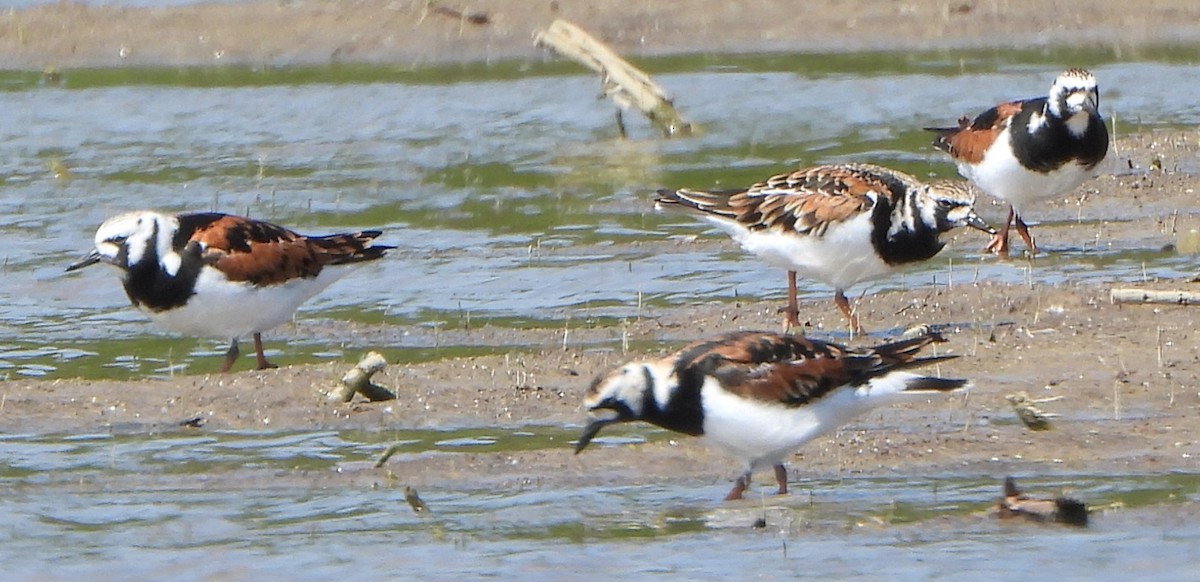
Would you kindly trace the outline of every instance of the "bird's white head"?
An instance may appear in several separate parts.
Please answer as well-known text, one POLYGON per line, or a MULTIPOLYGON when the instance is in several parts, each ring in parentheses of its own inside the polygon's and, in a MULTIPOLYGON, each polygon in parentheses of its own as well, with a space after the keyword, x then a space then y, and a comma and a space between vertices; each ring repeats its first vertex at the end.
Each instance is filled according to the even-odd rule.
POLYGON ((975 213, 973 205, 976 198, 968 182, 961 180, 935 180, 922 186, 918 194, 918 203, 921 219, 926 225, 938 232, 947 232, 959 227, 967 226, 993 234, 996 232, 975 213))
POLYGON ((1066 121, 1074 132, 1078 127, 1081 133, 1087 126, 1088 116, 1099 114, 1099 94, 1097 82, 1093 74, 1087 70, 1071 68, 1063 72, 1055 79, 1048 96, 1048 107, 1050 114, 1066 121), (1079 119, 1083 122, 1072 124, 1074 119, 1079 119))
POLYGON ((641 419, 648 401, 655 398, 654 392, 657 384, 661 383, 658 378, 659 374, 654 364, 646 362, 625 364, 597 376, 588 389, 584 397, 583 408, 593 417, 576 446, 576 453, 582 451, 601 429, 608 425, 641 419), (596 416, 600 411, 609 411, 608 415, 596 416))
POLYGON ((105 221, 97 230, 94 241, 95 247, 89 254, 67 268, 69 272, 100 262, 104 262, 126 270, 142 261, 149 255, 154 254, 161 260, 170 253, 172 238, 178 226, 174 218, 152 211, 136 211, 115 216, 105 221))
POLYGON ((590 385, 585 396, 583 406, 589 412, 606 409, 614 410, 625 416, 635 418, 641 415, 646 398, 653 396, 647 393, 654 382, 651 366, 646 363, 628 363, 601 374, 590 385))

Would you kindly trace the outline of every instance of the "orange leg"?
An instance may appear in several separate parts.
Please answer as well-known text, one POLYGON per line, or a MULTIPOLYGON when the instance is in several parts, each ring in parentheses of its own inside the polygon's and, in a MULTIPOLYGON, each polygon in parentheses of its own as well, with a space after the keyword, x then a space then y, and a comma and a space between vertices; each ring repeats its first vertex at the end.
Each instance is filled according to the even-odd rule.
POLYGON ((798 328, 800 325, 798 318, 797 283, 795 271, 788 271, 788 297, 787 304, 784 311, 785 319, 785 332, 793 328, 798 328))
POLYGON ((782 494, 787 494, 788 490, 787 483, 787 472, 785 466, 782 464, 778 464, 773 467, 778 487, 777 494, 784 495, 782 494))
POLYGON ((989 252, 1001 257, 1005 257, 1009 256, 1009 229, 1015 218, 1018 222, 1018 233, 1025 224, 1019 222, 1019 218, 1016 217, 1015 211, 1010 204, 1010 209, 1008 217, 1002 228, 995 234, 989 244, 984 247, 984 252, 989 252))
POLYGON ((1019 215, 1015 215, 1015 225, 1018 233, 1024 241, 1031 256, 1035 256, 1040 252, 1028 230, 1028 226, 1022 220, 1019 215))
POLYGON ((278 366, 267 361, 263 349, 261 334, 257 332, 253 334, 253 336, 256 352, 258 369, 260 370, 272 368, 277 368, 278 366))
POLYGON ((742 499, 744 491, 749 487, 752 472, 748 471, 736 479, 734 486, 730 491, 725 498, 725 501, 738 500, 742 499))
POLYGON ((848 300, 844 294, 843 290, 837 289, 835 295, 835 303, 849 322, 853 334, 858 335, 863 335, 864 331, 860 325, 857 317, 853 311, 848 300))
POLYGON ((226 353, 226 358, 223 366, 220 371, 220 373, 226 373, 230 370, 240 354, 237 337, 231 339, 231 343, 226 353))

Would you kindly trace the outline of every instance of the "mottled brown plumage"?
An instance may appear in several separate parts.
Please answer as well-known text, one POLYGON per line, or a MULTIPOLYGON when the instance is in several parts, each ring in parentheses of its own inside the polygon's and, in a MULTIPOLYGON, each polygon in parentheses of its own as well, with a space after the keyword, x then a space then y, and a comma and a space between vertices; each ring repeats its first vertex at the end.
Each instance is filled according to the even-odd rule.
POLYGON ((744 462, 744 470, 725 499, 740 499, 748 486, 754 469, 772 467, 780 493, 787 493, 786 471, 783 462, 795 449, 875 407, 904 400, 908 397, 953 392, 970 386, 966 380, 923 376, 903 371, 908 368, 936 363, 956 356, 917 357, 923 347, 944 341, 937 333, 868 348, 853 348, 803 337, 758 331, 739 331, 696 342, 668 356, 652 361, 627 363, 596 377, 584 396, 584 408, 590 412, 609 411, 592 418, 576 443, 576 453, 583 451, 604 427, 623 422, 642 421, 684 434, 709 438, 744 462))
POLYGON ((151 211, 134 211, 115 216, 104 222, 96 232, 94 250, 67 270, 74 270, 104 261, 120 269, 123 287, 132 304, 169 329, 188 334, 232 338, 222 372, 230 369, 239 354, 238 337, 252 333, 259 368, 274 367, 265 357, 260 333, 290 319, 298 306, 344 274, 328 267, 379 259, 392 247, 372 244, 380 230, 325 236, 305 236, 273 224, 248 218, 217 213, 195 213, 173 216, 151 211))
MULTIPOLYGON (((914 364, 917 353, 928 345, 945 341, 940 335, 932 333, 912 339, 863 350, 799 336, 788 336, 768 332, 746 331, 727 334, 713 340, 697 342, 680 350, 675 357, 679 368, 690 367, 717 377, 729 391, 749 399, 799 406, 820 398, 839 386, 861 382, 886 370, 903 368, 914 364)), ((921 365, 947 358, 935 356, 920 359, 921 365)))
POLYGON ((786 330, 799 327, 796 280, 798 274, 832 286, 835 303, 857 334, 863 330, 844 292, 847 286, 886 275, 900 265, 929 259, 944 247, 939 235, 961 225, 990 230, 973 212, 974 194, 960 185, 946 181, 923 183, 907 173, 871 164, 838 164, 813 167, 771 177, 742 190, 702 191, 687 189, 658 191, 657 203, 660 208, 676 207, 688 210, 723 229, 747 251, 788 272, 788 304, 784 311, 786 330))
POLYGON ((386 247, 369 247, 370 241, 380 235, 379 230, 317 237, 306 236, 273 224, 239 216, 206 213, 180 216, 181 227, 174 240, 182 251, 190 245, 197 245, 203 262, 222 272, 232 281, 243 281, 258 286, 278 284, 294 279, 316 277, 325 265, 350 263, 378 258, 386 247))
POLYGON ((871 209, 875 203, 870 194, 892 198, 898 193, 893 189, 898 185, 909 186, 921 184, 915 177, 883 167, 866 164, 820 166, 773 176, 744 190, 716 191, 710 192, 682 189, 669 196, 661 192, 656 202, 666 205, 687 202, 705 212, 730 217, 752 230, 784 230, 820 236, 833 224, 847 220, 871 209))
POLYGON ((950 154, 954 159, 970 164, 977 164, 981 162, 987 150, 995 141, 1007 125, 1009 119, 1022 111, 1022 102, 1014 101, 1000 104, 979 116, 973 121, 967 116, 960 117, 957 128, 949 128, 933 129, 937 134, 934 143, 935 147, 950 154))
POLYGON ((1009 253, 1008 234, 1010 226, 1014 226, 1033 256, 1039 252, 1021 213, 1034 201, 1051 198, 1070 191, 1095 174, 1098 164, 1105 158, 1108 148, 1108 132, 1099 110, 1099 90, 1094 76, 1086 70, 1071 68, 1058 75, 1045 97, 1006 101, 988 109, 973 119, 962 117, 955 128, 926 127, 935 134, 933 146, 950 154, 960 173, 990 195, 1009 203, 1009 216, 1003 226, 984 249, 1004 257, 1009 253))

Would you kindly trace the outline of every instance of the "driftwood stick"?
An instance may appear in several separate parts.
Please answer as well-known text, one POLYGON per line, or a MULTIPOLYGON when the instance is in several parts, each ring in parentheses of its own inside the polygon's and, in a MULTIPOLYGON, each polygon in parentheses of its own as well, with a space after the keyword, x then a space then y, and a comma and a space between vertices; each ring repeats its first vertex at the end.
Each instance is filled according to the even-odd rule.
POLYGON ((1142 303, 1188 305, 1200 305, 1200 293, 1178 290, 1163 291, 1126 288, 1113 288, 1110 293, 1111 302, 1116 304, 1129 303, 1142 303))
POLYGON ((386 367, 387 363, 383 356, 376 352, 370 352, 342 377, 340 385, 329 392, 328 399, 334 401, 349 402, 357 392, 372 401, 388 400, 395 399, 396 395, 385 387, 375 384, 371 380, 372 376, 386 367))
POLYGON ((535 46, 547 47, 561 55, 576 61, 600 74, 604 95, 610 98, 622 109, 637 108, 667 136, 684 136, 692 134, 692 126, 679 115, 667 93, 646 74, 623 59, 607 46, 576 25, 559 18, 535 36, 535 46))

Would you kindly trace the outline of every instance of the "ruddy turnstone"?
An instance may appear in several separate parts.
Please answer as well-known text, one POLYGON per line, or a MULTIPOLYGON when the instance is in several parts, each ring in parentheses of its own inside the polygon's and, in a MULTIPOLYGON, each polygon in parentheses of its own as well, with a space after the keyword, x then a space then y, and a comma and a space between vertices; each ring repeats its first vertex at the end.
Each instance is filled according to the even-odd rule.
POLYGON ((268 222, 218 213, 196 213, 173 216, 151 211, 134 211, 105 220, 95 234, 95 248, 82 259, 66 268, 70 272, 102 261, 120 268, 123 287, 132 303, 164 327, 187 335, 232 338, 222 372, 228 372, 239 354, 238 336, 253 334, 259 370, 274 367, 263 354, 261 333, 287 321, 300 305, 348 272, 343 266, 378 259, 391 247, 372 244, 381 231, 308 237, 268 222))
POLYGON ((1099 113, 1099 94, 1095 77, 1085 69, 1068 69, 1057 77, 1051 87, 1048 96, 1002 103, 982 113, 973 120, 963 116, 955 128, 926 128, 937 134, 933 146, 950 154, 956 163, 960 174, 969 179, 985 192, 1010 204, 1008 219, 984 250, 1004 257, 1009 254, 1008 235, 1010 224, 1015 224, 1031 255, 1037 255, 1038 250, 1021 216, 1030 203, 1069 192, 1094 175, 1097 167, 1108 152, 1108 134, 1105 124, 1099 113))
POLYGON ((752 470, 773 466, 779 494, 788 492, 784 458, 807 442, 876 407, 912 398, 968 388, 967 380, 920 376, 903 370, 946 360, 957 356, 917 357, 919 351, 931 343, 946 341, 934 333, 868 349, 852 349, 837 344, 767 332, 741 331, 698 342, 660 360, 625 364, 596 378, 587 391, 583 404, 589 413, 608 409, 612 415, 592 419, 576 444, 576 454, 583 450, 604 427, 615 423, 642 421, 685 434, 705 437, 744 462, 744 470, 725 499, 739 499, 750 484, 752 470))
POLYGON ((844 292, 851 285, 886 275, 898 266, 931 258, 945 246, 938 236, 958 226, 970 226, 994 233, 973 211, 974 196, 964 181, 940 180, 926 184, 905 173, 875 165, 851 164, 819 166, 771 177, 748 188, 722 191, 658 190, 657 207, 680 206, 695 212, 733 237, 745 250, 788 272, 788 302, 785 311, 785 325, 789 328, 799 325, 796 286, 797 273, 835 288, 835 302, 857 334, 862 330, 844 292))

